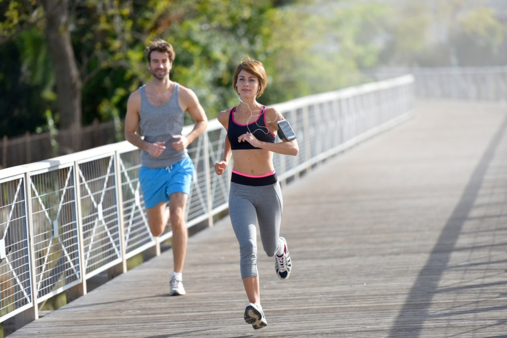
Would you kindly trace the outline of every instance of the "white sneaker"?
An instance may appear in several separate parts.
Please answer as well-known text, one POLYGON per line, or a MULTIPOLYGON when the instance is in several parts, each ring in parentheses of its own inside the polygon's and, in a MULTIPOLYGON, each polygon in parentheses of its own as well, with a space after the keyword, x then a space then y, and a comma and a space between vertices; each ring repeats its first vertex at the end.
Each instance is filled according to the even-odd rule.
POLYGON ((170 294, 171 296, 184 295, 186 294, 182 281, 175 278, 171 278, 170 283, 170 294))
POLYGON ((284 279, 288 279, 290 275, 292 267, 292 263, 287 244, 285 238, 281 237, 280 236, 280 240, 283 244, 283 253, 280 255, 275 254, 275 270, 279 278, 284 279))
POLYGON ((255 330, 260 329, 267 326, 267 321, 265 317, 263 312, 262 307, 259 306, 253 303, 249 303, 245 309, 244 315, 244 319, 246 323, 251 324, 252 326, 255 330))

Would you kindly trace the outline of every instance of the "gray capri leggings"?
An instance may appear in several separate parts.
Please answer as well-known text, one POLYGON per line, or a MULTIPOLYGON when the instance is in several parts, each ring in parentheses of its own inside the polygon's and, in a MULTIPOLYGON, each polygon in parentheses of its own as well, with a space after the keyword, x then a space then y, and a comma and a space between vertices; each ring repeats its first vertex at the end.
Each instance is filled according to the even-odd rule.
POLYGON ((261 239, 264 250, 270 258, 277 252, 279 244, 279 235, 283 204, 283 200, 279 183, 261 186, 253 186, 240 184, 231 182, 229 198, 229 209, 232 225, 239 243, 240 249, 240 255, 241 277, 244 278, 258 276, 257 263, 257 241, 256 226, 257 220, 259 225, 261 239))

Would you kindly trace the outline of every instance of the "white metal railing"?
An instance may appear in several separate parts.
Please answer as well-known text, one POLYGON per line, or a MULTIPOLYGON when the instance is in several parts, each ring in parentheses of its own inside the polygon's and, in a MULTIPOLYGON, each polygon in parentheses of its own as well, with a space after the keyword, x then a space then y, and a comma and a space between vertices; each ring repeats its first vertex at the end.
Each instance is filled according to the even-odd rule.
POLYGON ((416 68, 398 68, 382 69, 368 73, 370 77, 374 78, 378 80, 382 80, 409 73, 413 75, 415 79, 415 96, 424 98, 472 100, 503 101, 507 100, 507 66, 498 66, 496 67, 450 67, 416 68))
MULTIPOLYGON (((140 166, 140 151, 128 142, 121 142, 26 165, 0 170, 0 322, 20 313, 29 321, 38 318, 38 305, 48 298, 77 286, 82 295, 86 293, 86 280, 108 268, 121 266, 126 273, 126 259, 153 247, 172 236, 170 226, 158 240, 151 235, 144 210, 144 202, 137 177, 140 166)), ((274 106, 290 121, 298 136, 300 154, 296 157, 274 155, 275 170, 284 187, 288 179, 297 178, 317 163, 338 153, 369 137, 413 116, 413 76, 404 76, 399 78, 302 98, 274 106)), ((189 154, 195 164, 195 173, 187 210, 187 226, 191 227, 203 221, 212 226, 214 216, 228 207, 229 175, 216 176, 212 166, 222 155, 226 133, 216 119, 209 122, 207 132, 189 147, 189 154)), ((192 127, 186 126, 183 133, 188 133, 192 127)))

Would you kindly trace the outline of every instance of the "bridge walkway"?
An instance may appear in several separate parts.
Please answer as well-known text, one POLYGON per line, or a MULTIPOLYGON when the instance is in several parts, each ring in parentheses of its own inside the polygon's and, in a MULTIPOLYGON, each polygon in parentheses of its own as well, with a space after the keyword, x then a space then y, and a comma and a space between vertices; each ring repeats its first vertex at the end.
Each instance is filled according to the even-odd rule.
POLYGON ((284 189, 284 213, 282 233, 288 241, 294 266, 290 279, 282 282, 275 276, 273 259, 266 257, 259 243, 259 265, 262 302, 269 326, 256 332, 242 320, 243 311, 247 302, 239 275, 238 246, 227 217, 189 239, 184 281, 188 295, 184 297, 168 297, 168 280, 172 267, 172 254, 170 250, 101 286, 88 294, 13 333, 10 337, 151 337, 412 337, 507 337, 507 107, 496 104, 443 101, 419 101, 415 118, 334 158, 284 189))

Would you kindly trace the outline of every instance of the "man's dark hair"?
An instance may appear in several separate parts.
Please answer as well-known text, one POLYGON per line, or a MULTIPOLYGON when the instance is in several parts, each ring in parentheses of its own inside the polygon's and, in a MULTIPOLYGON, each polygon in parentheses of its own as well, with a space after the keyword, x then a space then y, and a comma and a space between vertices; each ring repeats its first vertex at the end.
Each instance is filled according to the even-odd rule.
POLYGON ((167 54, 170 62, 172 65, 172 61, 173 63, 175 57, 175 53, 172 46, 167 42, 162 39, 157 38, 159 39, 152 40, 150 45, 146 49, 148 63, 152 62, 151 61, 151 53, 154 51, 162 52, 167 54))

